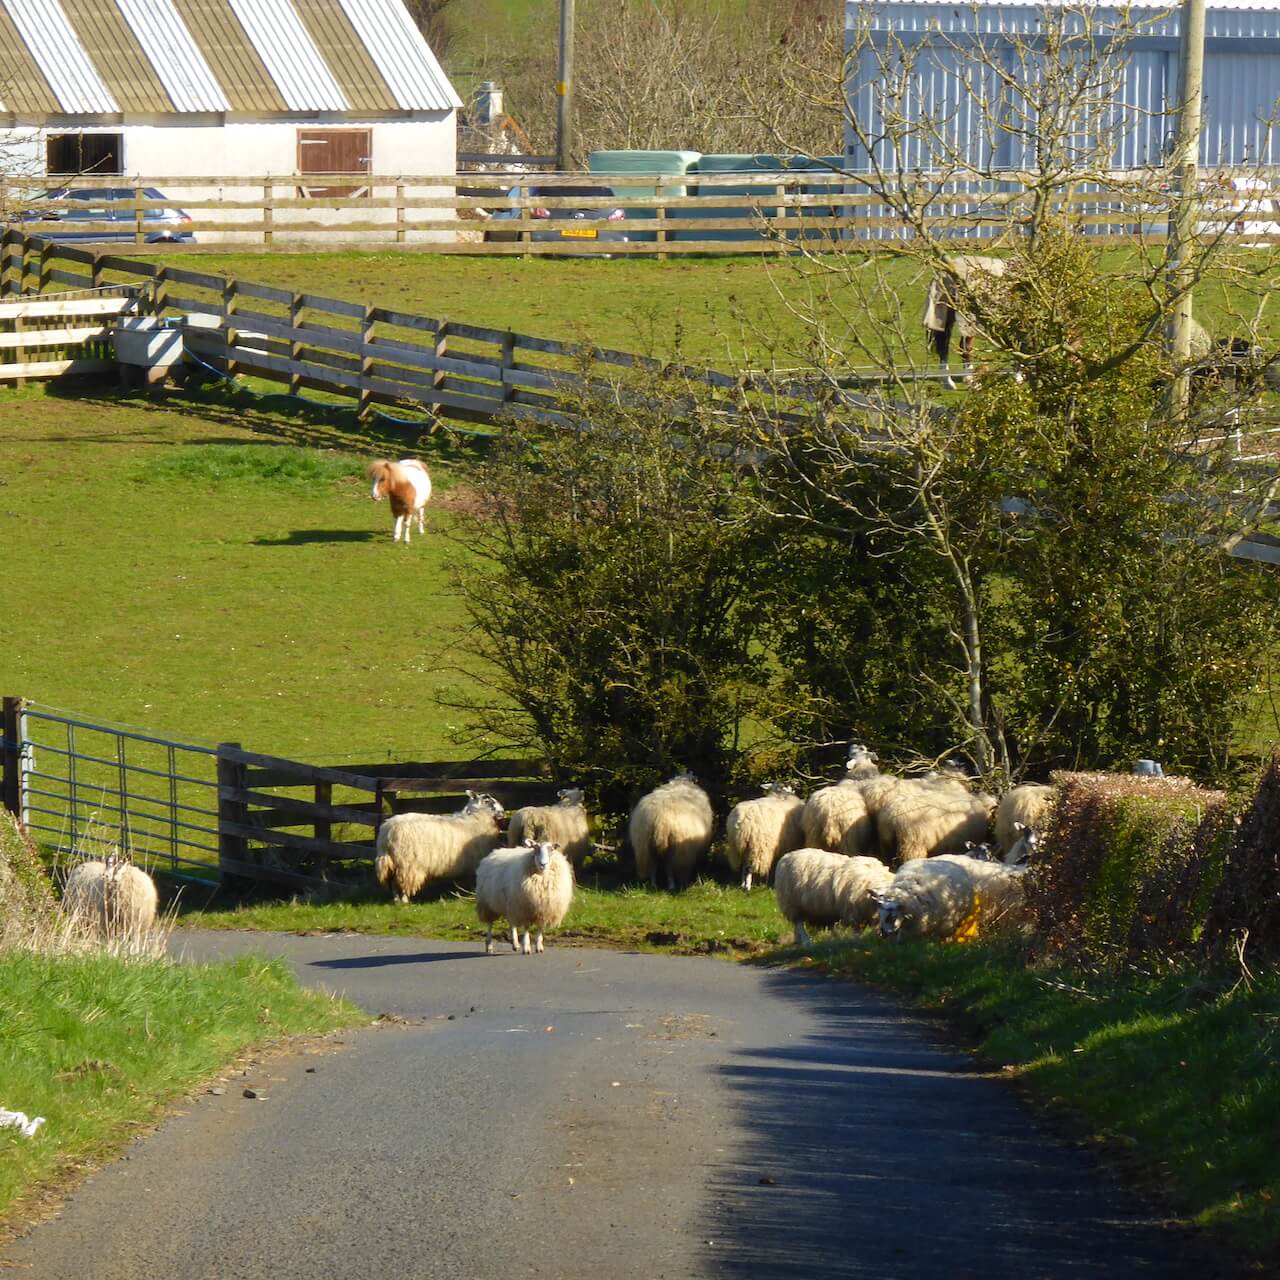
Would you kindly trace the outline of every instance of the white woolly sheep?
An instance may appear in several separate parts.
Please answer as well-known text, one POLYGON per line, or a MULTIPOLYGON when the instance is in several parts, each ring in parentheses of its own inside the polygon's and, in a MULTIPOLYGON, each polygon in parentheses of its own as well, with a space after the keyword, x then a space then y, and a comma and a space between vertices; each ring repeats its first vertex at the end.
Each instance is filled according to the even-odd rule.
POLYGON ((517 847, 526 842, 536 844, 546 841, 556 842, 577 871, 593 848, 588 814, 583 803, 584 792, 578 788, 560 790, 556 805, 524 807, 515 811, 508 822, 507 839, 509 846, 517 847))
POLYGON ((152 878, 144 871, 116 855, 111 855, 105 861, 93 860, 78 862, 68 875, 62 901, 64 909, 73 922, 84 927, 89 932, 105 938, 137 937, 154 927, 158 909, 158 893, 152 878))
POLYGON ((863 927, 875 921, 877 910, 875 894, 887 888, 893 880, 893 873, 877 859, 863 856, 849 856, 825 850, 807 848, 785 854, 778 860, 775 870, 775 894, 780 911, 795 927, 795 945, 808 946, 811 940, 806 927, 842 924, 852 927, 863 927))
POLYGON ((1039 832, 1019 822, 1015 827, 1015 839, 1013 844, 1001 860, 1005 866, 1023 866, 1035 860, 1038 851, 1039 839, 1039 832))
POLYGON ((385 820, 379 828, 376 844, 375 867, 378 883, 392 885, 396 902, 407 902, 431 880, 441 878, 458 879, 472 876, 479 863, 500 841, 499 823, 505 812, 501 804, 491 795, 469 792, 465 807, 456 813, 445 815, 410 813, 395 815, 385 820))
POLYGON ((555 842, 545 841, 535 845, 496 849, 482 859, 476 871, 476 908, 480 922, 486 925, 485 954, 493 954, 493 922, 504 917, 510 925, 513 951, 531 954, 530 929, 535 933, 534 952, 544 952, 543 931, 560 926, 571 905, 574 888, 573 867, 555 842), (520 930, 523 934, 522 947, 517 938, 520 930))
POLYGON ((950 856, 907 862, 896 874, 889 885, 877 895, 879 933, 883 936, 898 938, 949 938, 974 914, 976 892, 974 879, 966 867, 950 856))
POLYGON ((710 799, 689 773, 677 776, 643 797, 636 805, 629 820, 629 839, 634 853, 637 875, 642 881, 647 879, 656 889, 660 867, 665 870, 668 888, 673 891, 690 883, 698 858, 709 850, 714 830, 714 817, 710 799))
POLYGON ((972 794, 957 784, 941 779, 923 779, 901 786, 880 808, 877 825, 881 855, 888 861, 896 859, 899 864, 948 852, 960 852, 968 841, 979 843, 987 841, 994 799, 986 794, 972 794))
POLYGON ((961 855, 944 855, 929 862, 947 861, 961 866, 970 876, 974 883, 976 892, 977 922, 982 930, 989 930, 998 925, 1009 926, 1024 923, 1026 915, 1026 867, 1016 867, 961 855))
POLYGON ((881 936, 948 939, 970 921, 983 928, 1019 920, 1025 908, 1024 871, 964 855, 951 854, 909 862, 898 871, 889 887, 878 895, 879 929, 881 936))
POLYGON ((1018 823, 1037 831, 1041 829, 1048 811, 1054 799, 1055 789, 1047 784, 1025 783, 1014 787, 1002 795, 997 807, 994 828, 995 842, 1001 853, 1007 855, 1018 838, 1015 829, 1018 823))
POLYGON ((779 857, 805 844, 801 821, 806 805, 788 785, 770 783, 763 796, 741 802, 732 809, 726 822, 726 857, 732 871, 741 873, 741 886, 746 891, 750 891, 753 879, 768 880, 779 857))
POLYGON ((803 842, 806 846, 850 854, 870 854, 875 846, 874 818, 866 801, 866 794, 887 782, 891 785, 898 780, 879 773, 876 754, 860 744, 852 744, 847 761, 845 777, 838 783, 817 789, 808 798, 802 818, 803 842))

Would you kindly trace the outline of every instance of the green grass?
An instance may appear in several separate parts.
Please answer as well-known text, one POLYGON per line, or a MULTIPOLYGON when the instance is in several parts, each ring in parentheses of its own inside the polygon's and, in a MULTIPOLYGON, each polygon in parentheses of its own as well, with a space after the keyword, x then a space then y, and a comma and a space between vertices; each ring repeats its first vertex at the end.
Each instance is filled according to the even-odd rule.
MULTIPOLYGON (((677 896, 634 885, 612 888, 612 875, 599 880, 587 869, 575 893, 572 909, 562 928, 555 931, 551 945, 599 945, 641 950, 734 955, 757 953, 790 937, 790 926, 779 914, 772 892, 765 888, 746 895, 738 888, 703 877, 677 896)), ((182 923, 205 928, 299 932, 336 931, 474 941, 479 945, 483 937, 471 896, 447 886, 424 900, 400 905, 378 898, 317 905, 275 903, 201 909, 193 900, 182 923)))
POLYGON ((0 1105, 45 1117, 46 1123, 31 1140, 10 1129, 0 1129, 0 1222, 21 1210, 23 1198, 117 1152, 134 1132, 158 1118, 164 1106, 206 1080, 242 1050, 284 1036, 327 1032, 365 1019, 352 1005, 301 989, 283 962, 247 957, 213 967, 123 960, 105 956, 48 956, 17 950, 0 954, 0 1105))
POLYGON ((0 656, 0 692, 198 742, 237 740, 254 750, 309 759, 428 759, 452 754, 449 717, 436 709, 435 696, 459 686, 449 667, 464 613, 449 587, 448 560, 463 553, 445 537, 457 527, 448 504, 469 457, 439 436, 398 442, 355 431, 350 415, 218 392, 199 402, 177 396, 158 404, 91 389, 78 396, 32 390, 5 393, 0 449, 0 514, 8 584, 20 594, 21 606, 6 609, 6 643, 0 656), (389 507, 371 502, 362 466, 371 456, 413 449, 426 458, 441 491, 428 512, 428 534, 408 547, 392 545, 389 507))
POLYGON ((1171 1199, 1181 1215, 1205 1227, 1220 1228, 1252 1258, 1280 1261, 1280 1170, 1274 1137, 1280 1129, 1280 980, 1274 974, 1254 983, 1193 971, 1106 978, 1026 965, 1020 950, 992 942, 964 947, 922 944, 887 945, 874 937, 823 949, 818 962, 832 972, 883 987, 961 1022, 974 1034, 979 1052, 1028 1082, 1041 1100, 1066 1108, 1087 1139, 1136 1159, 1142 1175, 1171 1199))

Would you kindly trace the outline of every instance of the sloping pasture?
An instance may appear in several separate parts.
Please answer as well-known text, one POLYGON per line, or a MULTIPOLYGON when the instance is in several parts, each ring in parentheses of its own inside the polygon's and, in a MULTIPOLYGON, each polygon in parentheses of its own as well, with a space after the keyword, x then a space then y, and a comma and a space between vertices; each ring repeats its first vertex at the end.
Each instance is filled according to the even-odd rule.
POLYGON ((435 707, 435 695, 458 681, 447 669, 462 614, 445 569, 451 487, 463 458, 442 440, 384 439, 353 431, 351 415, 279 406, 284 402, 225 391, 155 403, 90 387, 73 392, 9 391, 0 402, 0 541, 3 545, 5 638, 0 653, 0 690, 98 718, 112 719, 194 742, 237 740, 254 750, 328 761, 448 755, 448 725, 435 707), (370 502, 362 467, 370 457, 417 450, 425 457, 440 483, 424 539, 393 546, 388 506, 370 502))

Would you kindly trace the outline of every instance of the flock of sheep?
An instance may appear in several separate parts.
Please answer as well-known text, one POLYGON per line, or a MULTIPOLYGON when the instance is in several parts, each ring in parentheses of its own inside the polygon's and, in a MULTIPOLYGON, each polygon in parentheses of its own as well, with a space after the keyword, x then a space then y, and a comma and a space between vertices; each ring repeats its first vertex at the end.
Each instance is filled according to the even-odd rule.
MULTIPOLYGON (((790 787, 770 783, 762 796, 736 804, 725 823, 725 855, 745 890, 772 877, 780 912, 794 926, 797 945, 809 944, 809 927, 877 925, 884 936, 960 938, 1002 921, 1018 921, 1024 905, 1024 879, 1053 790, 1045 785, 1024 783, 999 798, 973 791, 965 775, 954 769, 911 778, 880 772, 874 753, 856 744, 850 751, 844 778, 802 800, 790 787)), ((492 925, 499 918, 509 922, 514 950, 543 950, 543 932, 561 924, 572 902, 575 875, 593 846, 581 789, 561 791, 558 804, 518 809, 503 832, 504 809, 494 796, 471 794, 461 812, 445 815, 406 813, 387 819, 378 832, 375 866, 379 882, 390 886, 397 901, 407 901, 434 879, 475 879, 477 914, 486 928, 486 951, 492 951, 492 925)), ((639 879, 676 891, 691 882, 699 861, 710 855, 716 820, 710 798, 690 774, 681 774, 644 795, 630 815, 627 833, 639 879)))

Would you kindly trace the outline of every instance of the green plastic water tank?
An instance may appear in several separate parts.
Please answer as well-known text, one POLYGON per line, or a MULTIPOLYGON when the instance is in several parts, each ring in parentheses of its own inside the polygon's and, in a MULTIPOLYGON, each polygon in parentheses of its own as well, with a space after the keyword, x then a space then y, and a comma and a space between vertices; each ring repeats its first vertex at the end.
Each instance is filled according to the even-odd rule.
MULTIPOLYGON (((699 153, 690 151, 633 150, 594 151, 589 155, 588 170, 591 174, 608 175, 654 175, 683 177, 699 159, 699 153)), ((620 186, 616 189, 618 196, 652 197, 658 194, 656 183, 620 186)), ((687 192, 687 184, 678 181, 670 184, 663 182, 662 193, 683 197, 687 192)), ((654 217, 654 212, 646 210, 628 210, 627 222, 654 217)), ((627 232, 632 239, 655 240, 655 232, 627 232)))
MULTIPOLYGON (((770 217, 775 206, 769 204, 769 187, 732 182, 731 175, 762 174, 782 176, 805 170, 829 174, 832 164, 839 168, 841 161, 838 157, 811 158, 804 156, 782 156, 759 154, 707 154, 700 157, 691 175, 690 194, 749 198, 749 202, 737 201, 721 206, 708 206, 682 211, 682 216, 717 220, 742 219, 742 228, 720 228, 703 232, 691 230, 674 233, 674 238, 689 240, 759 240, 765 237, 758 219, 757 208, 770 217)), ((833 187, 823 184, 803 184, 799 189, 802 194, 833 192, 833 187)), ((822 239, 826 233, 819 229, 808 229, 802 235, 807 239, 822 239)), ((829 215, 837 212, 831 205, 813 208, 814 215, 829 215)))

